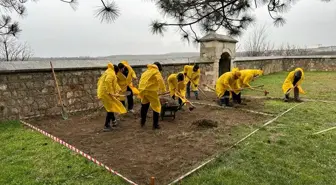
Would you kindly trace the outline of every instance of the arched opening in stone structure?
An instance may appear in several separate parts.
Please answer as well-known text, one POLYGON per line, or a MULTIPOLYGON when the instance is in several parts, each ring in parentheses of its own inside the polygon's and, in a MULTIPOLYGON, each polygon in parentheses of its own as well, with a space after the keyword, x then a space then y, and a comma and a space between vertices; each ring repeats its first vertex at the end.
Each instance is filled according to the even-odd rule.
POLYGON ((223 52, 219 61, 219 67, 218 76, 220 76, 226 72, 229 72, 231 68, 231 57, 229 53, 225 52, 224 53, 223 52))

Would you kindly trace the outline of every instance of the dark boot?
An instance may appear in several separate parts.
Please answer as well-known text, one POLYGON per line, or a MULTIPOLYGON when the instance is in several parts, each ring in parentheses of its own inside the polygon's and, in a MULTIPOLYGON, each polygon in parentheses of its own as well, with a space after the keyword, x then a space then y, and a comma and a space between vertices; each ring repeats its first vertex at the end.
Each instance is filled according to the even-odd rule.
POLYGON ((159 124, 159 113, 154 111, 153 112, 153 129, 160 129, 161 128, 159 124))
POLYGON ((285 94, 285 96, 283 100, 284 102, 288 102, 289 100, 289 94, 285 94))
POLYGON ((221 97, 222 101, 222 107, 224 105, 228 107, 232 107, 234 105, 230 104, 229 99, 230 101, 230 92, 229 91, 225 91, 225 92, 222 98, 221 97))
POLYGON ((294 100, 297 102, 302 102, 302 101, 299 97, 299 90, 296 86, 296 88, 294 88, 294 100))
POLYGON ((107 132, 112 130, 112 128, 110 124, 111 120, 112 120, 112 116, 113 116, 115 115, 111 112, 107 112, 105 123, 104 127, 104 131, 107 132))
POLYGON ((198 96, 199 95, 198 91, 194 91, 194 94, 196 98, 196 100, 200 100, 198 96))
POLYGON ((151 103, 146 103, 148 104, 141 104, 141 117, 140 124, 142 128, 145 124, 147 115, 147 114, 150 104, 151 103))

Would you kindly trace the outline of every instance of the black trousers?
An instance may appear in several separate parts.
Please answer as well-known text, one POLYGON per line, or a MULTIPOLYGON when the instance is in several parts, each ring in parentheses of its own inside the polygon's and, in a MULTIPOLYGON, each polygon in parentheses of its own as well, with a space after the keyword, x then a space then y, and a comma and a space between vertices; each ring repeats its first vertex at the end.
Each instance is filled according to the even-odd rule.
POLYGON ((105 124, 105 127, 109 127, 110 126, 110 122, 113 121, 111 122, 116 121, 115 117, 113 112, 107 112, 105 124))
MULTIPOLYGON (((128 110, 132 110, 134 106, 133 93, 129 86, 127 86, 127 91, 130 91, 131 93, 131 94, 127 96, 128 110)), ((125 101, 121 101, 124 106, 126 107, 126 102, 125 101)))
MULTIPOLYGON (((229 91, 225 91, 225 92, 221 99, 221 104, 229 105, 230 93, 229 91)), ((236 103, 241 104, 242 100, 241 102, 241 93, 235 94, 237 93, 232 93, 232 97, 233 101, 238 102, 236 103)))
MULTIPOLYGON (((141 104, 141 123, 142 127, 144 125, 146 121, 147 115, 150 105, 150 103, 146 103, 148 104, 141 104)), ((154 111, 153 112, 153 126, 154 128, 158 128, 159 126, 159 113, 154 111)))
POLYGON ((237 93, 232 93, 232 97, 235 102, 239 104, 241 104, 242 100, 241 102, 241 93, 235 94, 237 93))
POLYGON ((222 96, 220 100, 222 105, 223 104, 224 104, 228 106, 229 105, 230 93, 229 91, 225 91, 223 96, 222 96))

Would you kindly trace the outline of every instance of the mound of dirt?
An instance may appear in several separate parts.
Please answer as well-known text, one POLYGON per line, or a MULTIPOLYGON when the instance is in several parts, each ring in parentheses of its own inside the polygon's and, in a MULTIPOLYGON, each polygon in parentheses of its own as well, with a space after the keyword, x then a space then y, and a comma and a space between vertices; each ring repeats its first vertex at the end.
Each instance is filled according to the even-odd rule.
POLYGON ((218 122, 216 121, 211 120, 207 119, 199 119, 201 120, 197 120, 193 122, 192 121, 192 125, 203 128, 209 128, 218 127, 218 122))

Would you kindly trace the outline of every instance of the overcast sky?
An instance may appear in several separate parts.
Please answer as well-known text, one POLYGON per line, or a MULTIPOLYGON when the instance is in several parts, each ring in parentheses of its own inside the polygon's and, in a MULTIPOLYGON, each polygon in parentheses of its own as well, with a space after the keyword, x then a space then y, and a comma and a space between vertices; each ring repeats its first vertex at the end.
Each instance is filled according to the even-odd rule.
MULTIPOLYGON (((102 3, 98 0, 79 0, 78 10, 74 11, 68 4, 55 0, 41 0, 36 3, 27 3, 28 16, 20 20, 23 31, 20 35, 19 39, 28 42, 34 51, 34 56, 39 57, 86 56, 101 56, 123 54, 157 54, 173 52, 195 52, 200 51, 198 47, 181 42, 179 33, 174 29, 170 29, 163 37, 156 35, 150 33, 149 25, 152 20, 161 17, 153 2, 146 1, 144 0, 116 0, 121 12, 121 16, 112 24, 102 23, 98 19, 93 16, 94 9, 102 3)), ((283 27, 277 28, 272 25, 272 21, 267 12, 266 6, 253 12, 259 24, 270 24, 270 32, 269 39, 277 44, 284 43, 289 43, 300 46, 310 46, 320 44, 327 46, 336 44, 336 0, 329 3, 324 3, 319 0, 299 0, 285 16, 287 22, 283 27)), ((239 40, 242 46, 247 37, 250 28, 239 40)))

